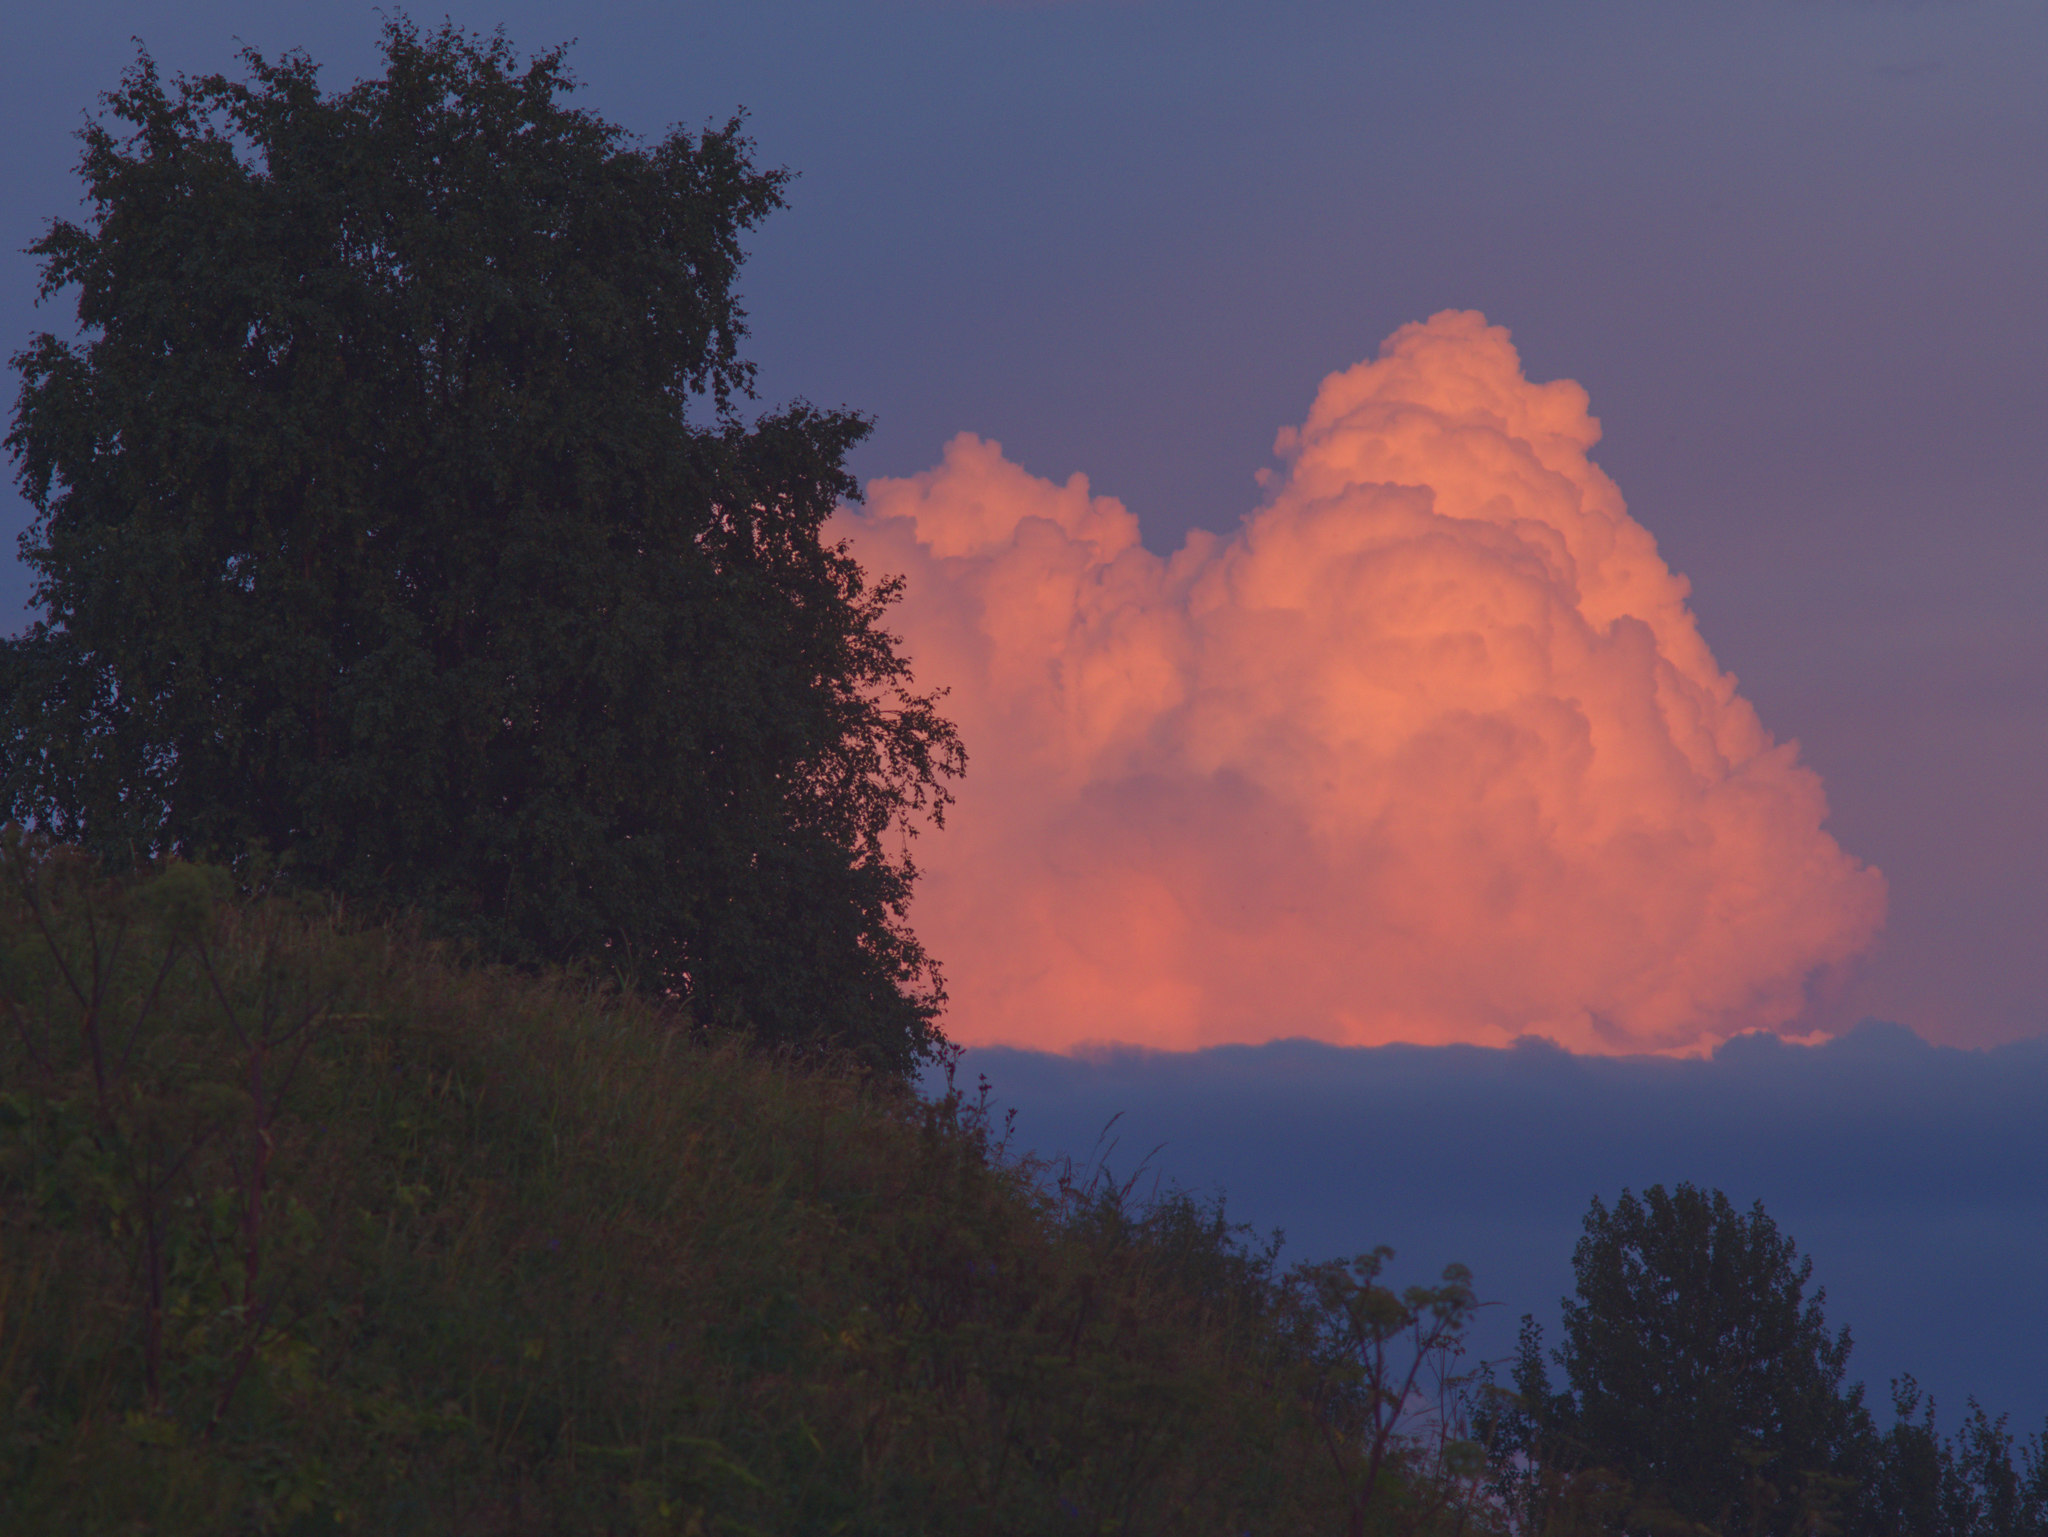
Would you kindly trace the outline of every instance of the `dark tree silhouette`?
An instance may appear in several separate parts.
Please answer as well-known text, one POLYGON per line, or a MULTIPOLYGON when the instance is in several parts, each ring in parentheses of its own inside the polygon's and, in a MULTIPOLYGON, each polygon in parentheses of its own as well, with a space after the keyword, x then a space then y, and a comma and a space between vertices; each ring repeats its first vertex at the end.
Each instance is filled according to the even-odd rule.
POLYGON ((1611 1209, 1595 1198, 1574 1256, 1576 1296, 1563 1302, 1563 1344, 1551 1357, 1564 1370, 1566 1389, 1553 1392, 1538 1328, 1526 1319, 1514 1378, 1518 1411, 1497 1428, 1497 1458, 1519 1457, 1508 1491, 1536 1529, 1790 1534, 1821 1530, 1829 1514, 1852 1504, 1872 1435, 1859 1388, 1843 1389, 1850 1333, 1829 1333, 1823 1314, 1824 1290, 1805 1295, 1812 1267, 1758 1204, 1740 1214, 1723 1194, 1681 1183, 1673 1192, 1654 1185, 1639 1198, 1626 1190, 1611 1209))
POLYGON ((145 53, 83 134, 87 222, 54 222, 38 244, 45 296, 77 290, 77 339, 42 334, 14 359, 22 380, 9 446, 38 517, 23 541, 42 618, 0 654, 0 814, 109 854, 233 859, 266 848, 293 878, 428 920, 514 962, 583 961, 690 1000, 700 1020, 746 1024, 772 1038, 831 1036, 902 1069, 935 1045, 939 976, 904 921, 915 872, 903 838, 965 761, 952 727, 915 687, 882 622, 893 593, 820 535, 866 421, 800 403, 743 421, 752 378, 735 284, 744 234, 781 203, 786 173, 755 168, 738 121, 646 145, 564 100, 572 86, 559 49, 521 63, 507 41, 389 24, 383 76, 326 95, 309 58, 245 55, 246 77, 163 80, 145 53))

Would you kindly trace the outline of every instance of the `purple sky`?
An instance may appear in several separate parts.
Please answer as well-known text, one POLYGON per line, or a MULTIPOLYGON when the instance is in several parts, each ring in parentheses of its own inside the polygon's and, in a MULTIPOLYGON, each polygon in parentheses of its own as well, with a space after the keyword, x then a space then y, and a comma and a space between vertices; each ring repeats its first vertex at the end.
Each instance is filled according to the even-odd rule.
MULTIPOLYGON (((1368 356, 1393 327, 1445 307, 1477 307, 1512 330, 1532 376, 1579 379, 1607 429, 1598 456, 1693 589, 1706 637, 1777 735, 1795 737, 1829 786, 1836 836, 1890 878, 1891 922, 1858 978, 1811 1022, 1832 1029, 1877 1014, 1944 1042, 1987 1045, 2048 1029, 2048 814, 2038 790, 2048 766, 2048 375, 2048 189, 2048 11, 2033 3, 1284 4, 668 4, 457 4, 455 18, 535 46, 572 37, 588 105, 649 134, 749 108, 763 158, 798 170, 791 208, 762 233, 746 278, 765 393, 856 405, 878 418, 863 473, 917 472, 960 429, 995 437, 1020 464, 1057 480, 1078 469, 1137 511, 1151 546, 1169 550, 1189 526, 1226 529, 1253 506, 1275 428, 1298 419, 1323 374, 1368 356)), ((378 16, 368 5, 88 3, 12 10, 0 24, 6 196, 0 242, 0 329, 19 340, 38 324, 25 242, 74 199, 72 127, 144 39, 167 68, 222 67, 239 39, 269 51, 304 44, 340 84, 373 67, 378 16)), ((20 603, 24 578, 0 568, 0 606, 20 603)))
MULTIPOLYGON (((1808 1023, 1833 1030, 1876 1015, 1946 1045, 1990 1046, 2048 1029, 2048 282, 2048 6, 1867 0, 1344 3, 692 3, 458 4, 453 16, 532 48, 573 37, 586 105, 647 134, 748 108, 763 160, 798 170, 791 207, 760 234, 746 277, 764 396, 858 406, 878 420, 863 475, 919 472, 962 429, 1000 440, 1011 459, 1054 480, 1078 470, 1132 508, 1161 552, 1194 526, 1226 530, 1254 506, 1276 428, 1299 420, 1323 375, 1367 357, 1394 327, 1447 307, 1476 308, 1511 329, 1532 377, 1580 380, 1607 432, 1597 455, 1693 590, 1705 637, 1777 735, 1796 738, 1830 790, 1835 835, 1890 879, 1890 925, 1860 973, 1808 1023)), ((270 52, 303 44, 339 86, 374 67, 379 15, 367 4, 81 1, 0 15, 0 327, 13 347, 66 312, 33 310, 34 266, 18 249, 75 200, 73 127, 143 38, 167 70, 227 67, 238 39, 270 52)), ((1902 1362, 1930 1298, 1897 1293, 1902 1362)), ((1575 1212, 1600 1181, 1583 1161, 1558 1176, 1575 1212)), ((0 612, 16 612, 27 586, 12 562, 0 564, 0 612)), ((1198 1175, 1229 1184, 1233 1156, 1217 1143, 1198 1175)), ((10 496, 0 507, 10 533, 26 515, 10 496)))

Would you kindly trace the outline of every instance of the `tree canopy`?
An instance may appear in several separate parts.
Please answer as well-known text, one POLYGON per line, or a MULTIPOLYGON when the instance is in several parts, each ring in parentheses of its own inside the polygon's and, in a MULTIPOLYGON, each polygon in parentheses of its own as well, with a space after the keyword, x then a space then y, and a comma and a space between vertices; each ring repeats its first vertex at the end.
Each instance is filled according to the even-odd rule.
POLYGON ((566 100, 574 85, 559 49, 522 61, 507 41, 396 21, 384 31, 384 75, 327 94, 310 58, 244 53, 245 74, 163 80, 145 52, 82 134, 86 221, 54 221, 38 244, 44 297, 76 290, 76 336, 38 335, 13 359, 22 379, 9 444, 36 517, 22 542, 41 618, 0 650, 0 813, 112 855, 233 859, 266 849, 292 877, 382 909, 407 909, 514 962, 585 961, 775 1039, 828 1035, 901 1069, 934 1045, 941 981, 907 924, 915 824, 941 815, 964 753, 930 693, 919 693, 883 622, 894 592, 821 534, 834 505, 858 494, 845 457, 869 428, 858 414, 797 403, 743 418, 753 379, 736 285, 744 235, 782 203, 787 173, 757 168, 739 120, 646 143, 566 100))
POLYGON ((1843 1389, 1850 1333, 1829 1333, 1823 1313, 1824 1289, 1806 1296, 1812 1266, 1760 1205, 1739 1213, 1724 1194, 1681 1183, 1672 1191, 1653 1185, 1640 1198, 1626 1189, 1611 1208, 1595 1197, 1574 1255, 1576 1295, 1563 1301, 1563 1342, 1552 1358, 1565 1371, 1565 1391, 1553 1393, 1537 1327, 1526 1319, 1514 1379, 1520 1409, 1498 1452, 1523 1458, 1520 1497, 1577 1509, 1571 1521, 1552 1511, 1549 1529, 1787 1533, 1812 1531, 1831 1508, 1852 1501, 1872 1435, 1859 1388, 1843 1389))

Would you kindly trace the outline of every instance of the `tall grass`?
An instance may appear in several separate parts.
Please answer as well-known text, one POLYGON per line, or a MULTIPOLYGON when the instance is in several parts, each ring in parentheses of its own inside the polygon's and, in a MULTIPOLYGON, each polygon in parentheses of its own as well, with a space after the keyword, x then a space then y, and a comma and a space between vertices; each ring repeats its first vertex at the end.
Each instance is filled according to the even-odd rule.
POLYGON ((319 902, 229 899, 217 874, 185 866, 109 881, 76 856, 15 841, 5 850, 0 942, 0 1530, 12 1532, 1288 1533, 1451 1529, 1471 1513, 1457 1482, 1409 1446, 1360 1482, 1381 1410, 1343 1322, 1371 1290, 1281 1275, 1212 1208, 1175 1195, 1155 1202, 1006 1157, 981 1097, 928 1098, 832 1057, 769 1056, 583 977, 531 977, 467 965, 392 928, 357 928, 319 902))

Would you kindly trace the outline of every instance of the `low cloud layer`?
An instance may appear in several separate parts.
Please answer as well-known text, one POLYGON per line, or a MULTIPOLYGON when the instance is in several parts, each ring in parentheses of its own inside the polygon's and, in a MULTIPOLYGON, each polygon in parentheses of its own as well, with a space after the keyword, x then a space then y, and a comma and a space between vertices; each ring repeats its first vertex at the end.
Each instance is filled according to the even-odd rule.
POLYGON ((2048 1285, 2048 1036, 1984 1052, 1932 1047, 1900 1026, 1868 1022, 1830 1042, 1805 1048, 1762 1035, 1735 1038, 1706 1060, 1574 1055, 1543 1046, 1349 1049, 1301 1041, 1175 1054, 1134 1050, 1068 1055, 985 1048, 965 1053, 960 1081, 991 1080, 997 1111, 1016 1110, 1013 1149, 1106 1164, 1112 1176, 1227 1193, 1229 1213, 1260 1230, 1284 1228, 1288 1262, 1395 1246, 1398 1282, 1431 1279, 1447 1260, 1469 1263, 1487 1300, 1477 1343, 1480 1358, 1510 1354, 1521 1314, 1536 1313, 1556 1342, 1557 1300, 1572 1290, 1571 1255, 1590 1199, 1684 1181, 1724 1190, 1742 1208, 1757 1199, 1813 1261, 1831 1325, 1852 1327, 1851 1377, 1866 1382, 1883 1421, 1890 1377, 1909 1370, 1936 1393, 1950 1429, 1972 1393, 2030 1435, 2048 1413, 2048 1380, 2040 1370, 2039 1300, 2048 1285))
POLYGON ((868 504, 836 522, 866 566, 908 578, 894 624, 923 684, 946 686, 973 760, 954 817, 916 851, 927 872, 912 920, 950 978, 949 1033, 963 1042, 1065 1049, 1095 1040, 1180 1048, 1305 1036, 1338 1043, 1506 1043, 1531 1032, 1589 1052, 1699 1050, 1742 1030, 1780 1028, 1799 1018, 1812 984, 1864 948, 1883 920, 1885 885, 1826 833, 1823 787, 1789 743, 1775 743, 1704 645, 1677 577, 1588 454, 1600 431, 1578 384, 1527 381, 1506 331, 1471 313, 1444 313, 1393 335, 1376 359, 1325 379, 1303 425, 1281 432, 1264 504, 1228 539, 1198 533, 1170 558, 1143 549, 1133 515, 1077 475, 1058 486, 1007 461, 997 444, 962 434, 924 475, 871 483, 868 504))

